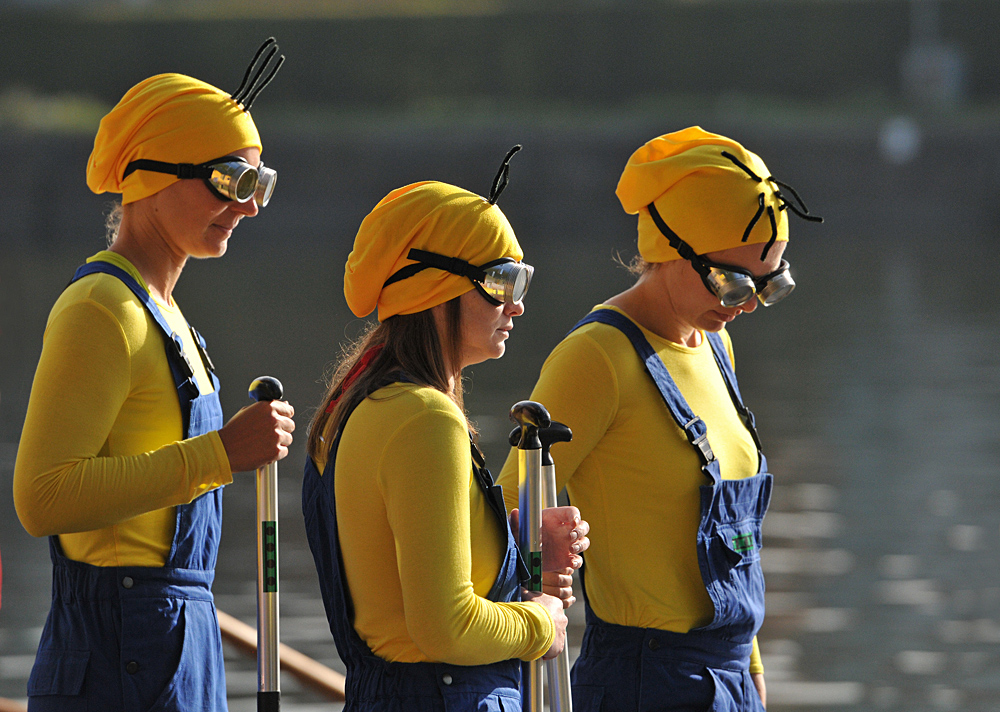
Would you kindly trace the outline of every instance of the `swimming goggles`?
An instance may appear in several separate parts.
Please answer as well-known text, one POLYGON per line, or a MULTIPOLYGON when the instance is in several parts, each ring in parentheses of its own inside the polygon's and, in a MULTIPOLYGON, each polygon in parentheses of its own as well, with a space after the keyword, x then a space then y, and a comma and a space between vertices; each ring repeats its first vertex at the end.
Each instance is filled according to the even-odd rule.
POLYGON ((246 203, 253 197, 259 207, 265 207, 269 201, 276 182, 276 171, 265 167, 262 161, 256 168, 242 157, 229 155, 200 164, 181 163, 177 164, 145 159, 136 160, 129 163, 123 175, 123 179, 136 170, 143 170, 174 175, 182 179, 203 179, 211 191, 222 200, 246 203))
POLYGON ((748 271, 743 268, 716 263, 699 256, 689 259, 709 291, 719 298, 722 305, 726 307, 742 306, 755 296, 765 306, 770 306, 780 301, 793 291, 795 284, 789 273, 789 263, 782 259, 777 270, 761 277, 755 277, 748 271))
POLYGON ((407 258, 417 263, 401 268, 384 283, 383 288, 414 275, 427 268, 434 268, 469 278, 483 297, 494 306, 517 303, 522 301, 528 289, 534 270, 532 266, 507 258, 498 259, 477 267, 463 260, 417 249, 412 249, 407 253, 407 258))
POLYGON ((680 238, 663 220, 654 204, 650 203, 647 207, 656 226, 682 258, 687 259, 698 273, 707 289, 719 299, 722 306, 735 307, 743 305, 755 296, 765 306, 770 306, 782 300, 794 289, 795 283, 789 273, 789 263, 782 259, 777 270, 761 277, 756 277, 744 268, 715 263, 695 253, 694 249, 680 238))

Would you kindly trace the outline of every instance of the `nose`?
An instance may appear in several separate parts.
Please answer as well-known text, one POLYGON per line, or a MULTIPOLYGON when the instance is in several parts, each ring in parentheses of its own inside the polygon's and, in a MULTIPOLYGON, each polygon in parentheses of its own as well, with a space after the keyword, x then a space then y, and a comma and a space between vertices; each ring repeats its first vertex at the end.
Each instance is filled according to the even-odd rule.
POLYGON ((251 198, 251 199, 243 203, 232 201, 230 207, 233 211, 241 214, 247 217, 253 217, 257 215, 259 211, 259 207, 256 202, 256 198, 251 198))
POLYGON ((510 304, 506 304, 504 308, 504 313, 512 317, 519 316, 524 313, 524 308, 523 301, 519 301, 510 304))
POLYGON ((752 313, 756 309, 759 304, 759 301, 756 296, 754 296, 739 307, 744 313, 752 313))

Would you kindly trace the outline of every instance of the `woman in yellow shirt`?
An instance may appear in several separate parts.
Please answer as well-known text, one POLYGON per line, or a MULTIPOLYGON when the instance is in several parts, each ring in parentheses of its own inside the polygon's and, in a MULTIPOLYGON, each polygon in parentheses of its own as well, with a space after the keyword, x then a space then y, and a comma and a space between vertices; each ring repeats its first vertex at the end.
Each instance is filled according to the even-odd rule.
MULTIPOLYGON (((651 139, 630 157, 616 191, 627 213, 638 214, 638 280, 632 287, 595 307, 549 355, 531 397, 573 430, 573 441, 560 445, 556 481, 593 524, 595 531, 584 569, 587 628, 573 674, 574 712, 644 712, 676 710, 750 711, 762 709, 766 693, 755 636, 764 616, 763 579, 759 564, 760 528, 772 484, 750 414, 743 406, 733 371, 732 345, 723 327, 738 316, 778 301, 794 287, 783 254, 788 238, 787 212, 813 219, 792 190, 772 177, 761 159, 731 139, 693 127, 651 139)), ((517 502, 517 451, 512 451, 499 478, 509 502, 517 502)))
MULTIPOLYGON (((347 710, 520 710, 520 662, 557 655, 564 645, 566 621, 561 598, 569 599, 572 590, 564 587, 557 596, 520 592, 518 557, 500 495, 471 436, 462 402, 461 369, 502 354, 532 273, 506 217, 495 203, 506 177, 506 160, 489 200, 459 188, 433 181, 412 184, 390 192, 363 221, 345 268, 345 295, 353 313, 364 317, 377 307, 379 320, 341 362, 325 400, 311 427, 303 492, 303 511, 331 629, 347 671, 347 710)), ((559 508, 551 513, 561 523, 562 557, 553 556, 549 569, 571 565, 588 543, 576 508, 559 508)))
POLYGON ((87 169, 88 186, 95 191, 123 194, 111 246, 86 261, 50 312, 15 465, 14 500, 22 524, 33 536, 49 536, 53 573, 53 601, 28 684, 29 710, 226 710, 223 653, 211 589, 221 530, 221 487, 232 482, 234 472, 251 470, 285 456, 293 435, 292 408, 284 402, 260 403, 245 408, 223 426, 218 381, 203 338, 189 326, 171 293, 188 258, 222 257, 236 225, 268 202, 275 175, 260 162, 261 141, 247 109, 280 64, 272 38, 257 54, 273 69, 230 95, 197 79, 177 74, 159 74, 135 85, 101 122, 87 169))

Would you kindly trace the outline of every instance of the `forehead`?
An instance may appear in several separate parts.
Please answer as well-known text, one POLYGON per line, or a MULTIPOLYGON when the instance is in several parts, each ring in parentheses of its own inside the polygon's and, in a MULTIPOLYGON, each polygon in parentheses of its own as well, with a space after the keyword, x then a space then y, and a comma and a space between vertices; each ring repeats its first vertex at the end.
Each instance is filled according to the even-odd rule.
POLYGON ((233 151, 230 155, 238 156, 244 158, 253 166, 258 166, 260 161, 260 150, 255 147, 249 147, 233 151))
POLYGON ((740 267, 757 276, 765 275, 777 269, 787 245, 787 241, 778 241, 773 244, 767 255, 766 259, 762 262, 760 256, 764 248, 763 244, 757 244, 745 245, 720 251, 711 252, 704 255, 710 261, 736 267, 740 267))

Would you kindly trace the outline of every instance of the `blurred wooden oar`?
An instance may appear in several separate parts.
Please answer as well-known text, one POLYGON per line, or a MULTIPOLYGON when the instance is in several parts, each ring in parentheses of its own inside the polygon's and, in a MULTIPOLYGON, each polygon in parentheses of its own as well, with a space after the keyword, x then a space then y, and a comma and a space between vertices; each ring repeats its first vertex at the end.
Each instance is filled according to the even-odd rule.
MULTIPOLYGON (((331 700, 345 701, 345 678, 346 677, 283 643, 279 645, 281 669, 292 674, 299 682, 331 700)), ((257 633, 255 629, 218 609, 218 618, 223 639, 229 642, 252 658, 257 656, 257 633)), ((11 708, 10 712, 26 712, 25 708, 11 708)), ((9 712, 1 706, 0 712, 9 712)))

